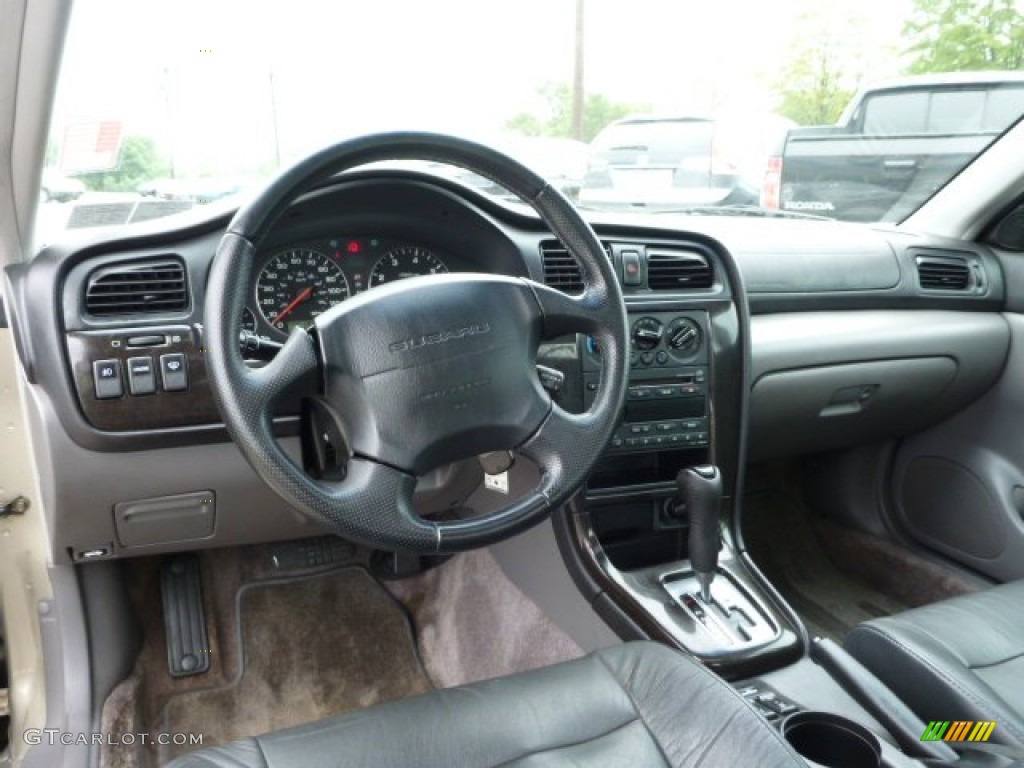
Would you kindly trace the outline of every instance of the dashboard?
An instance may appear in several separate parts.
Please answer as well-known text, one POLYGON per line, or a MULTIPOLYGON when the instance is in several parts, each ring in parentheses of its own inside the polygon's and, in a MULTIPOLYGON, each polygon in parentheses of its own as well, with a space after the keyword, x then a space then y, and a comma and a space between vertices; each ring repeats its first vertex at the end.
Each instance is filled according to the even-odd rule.
MULTIPOLYGON (((727 489, 737 487, 747 451, 755 460, 823 450, 911 433, 960 409, 992 384, 1006 359, 1009 332, 997 312, 1005 300, 1000 265, 986 248, 831 222, 602 214, 590 219, 622 284, 632 339, 628 395, 620 426, 588 482, 586 496, 632 527, 670 494, 678 468, 707 461, 721 466, 727 489)), ((39 466, 52 467, 48 487, 56 561, 68 561, 293 538, 318 532, 311 522, 285 509, 245 464, 220 421, 205 369, 205 278, 231 213, 198 213, 190 220, 146 224, 46 248, 33 262, 8 268, 10 320, 38 410, 39 466), (168 530, 168 508, 180 516, 168 530)), ((570 293, 580 288, 578 265, 536 216, 446 180, 410 172, 377 170, 346 175, 303 197, 284 212, 256 253, 239 328, 274 342, 352 296, 413 275, 452 272, 482 272, 529 278, 570 293)), ((536 362, 563 375, 557 402, 569 411, 584 410, 598 387, 600 349, 586 337, 546 339, 536 362)), ((436 469, 418 487, 421 510, 458 508, 482 481, 477 463, 436 469)), ((320 383, 304 380, 281 399, 274 424, 283 446, 297 458, 300 404, 320 383)))

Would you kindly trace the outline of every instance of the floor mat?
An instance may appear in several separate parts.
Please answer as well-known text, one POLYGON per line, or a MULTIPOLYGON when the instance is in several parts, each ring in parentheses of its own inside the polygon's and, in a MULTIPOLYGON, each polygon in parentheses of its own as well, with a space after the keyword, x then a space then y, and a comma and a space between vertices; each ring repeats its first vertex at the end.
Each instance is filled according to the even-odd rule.
MULTIPOLYGON (((173 695, 163 709, 163 733, 202 733, 204 747, 302 723, 426 691, 431 687, 418 656, 408 618, 398 603, 363 568, 348 568, 330 573, 296 580, 248 584, 239 593, 240 628, 237 642, 241 644, 242 670, 240 677, 225 686, 173 695)), ((170 747, 158 756, 161 763, 195 747, 170 747)))
POLYGON ((440 566, 413 578, 387 583, 388 588, 409 607, 417 627, 420 649, 430 677, 438 687, 448 687, 550 665, 584 655, 578 645, 546 616, 537 605, 509 580, 494 557, 486 550, 476 550, 459 555, 440 566))
POLYGON ((908 605, 871 587, 841 570, 830 557, 808 513, 781 492, 762 492, 744 498, 743 526, 744 538, 750 555, 766 576, 803 619, 812 636, 821 636, 840 641, 850 629, 863 621, 904 611, 908 605))

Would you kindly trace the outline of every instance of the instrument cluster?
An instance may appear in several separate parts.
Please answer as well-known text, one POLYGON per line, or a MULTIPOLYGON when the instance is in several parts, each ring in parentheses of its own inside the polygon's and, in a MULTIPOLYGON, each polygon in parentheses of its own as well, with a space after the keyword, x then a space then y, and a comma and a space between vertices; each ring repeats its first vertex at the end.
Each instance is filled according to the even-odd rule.
POLYGON ((242 328, 258 335, 274 338, 285 338, 295 326, 308 328, 318 315, 353 295, 380 285, 414 276, 447 273, 453 258, 431 247, 385 237, 371 236, 346 236, 305 241, 269 252, 259 259, 257 276, 252 295, 242 317, 242 328))

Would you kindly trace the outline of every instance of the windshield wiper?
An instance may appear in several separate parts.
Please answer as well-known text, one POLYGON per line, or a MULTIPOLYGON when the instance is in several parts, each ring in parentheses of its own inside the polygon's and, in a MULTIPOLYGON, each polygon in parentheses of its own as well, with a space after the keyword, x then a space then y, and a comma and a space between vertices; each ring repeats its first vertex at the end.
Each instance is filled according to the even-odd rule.
POLYGON ((739 216, 827 221, 835 220, 828 217, 803 212, 774 209, 767 209, 752 205, 734 204, 730 205, 693 205, 666 209, 660 208, 649 212, 663 214, 739 216))

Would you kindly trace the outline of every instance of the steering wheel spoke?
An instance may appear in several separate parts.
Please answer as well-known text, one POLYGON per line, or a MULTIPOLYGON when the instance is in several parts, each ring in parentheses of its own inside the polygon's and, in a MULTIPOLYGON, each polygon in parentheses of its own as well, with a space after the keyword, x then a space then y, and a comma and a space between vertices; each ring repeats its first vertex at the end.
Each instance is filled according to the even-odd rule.
POLYGON ((543 475, 538 490, 554 505, 561 504, 583 483, 595 456, 601 455, 607 441, 602 431, 594 429, 598 420, 593 413, 572 414, 553 403, 548 417, 528 440, 517 448, 517 452, 537 464, 543 475))
POLYGON ((362 457, 353 457, 349 462, 345 479, 340 481, 312 481, 310 498, 303 501, 318 505, 318 510, 323 519, 342 535, 360 541, 372 540, 377 547, 391 551, 432 552, 438 550, 440 538, 437 524, 422 519, 414 509, 413 500, 416 478, 395 468, 362 457), (390 515, 380 515, 381 509, 390 509, 390 515))
POLYGON ((257 397, 260 408, 270 409, 286 390, 300 380, 318 370, 318 362, 314 339, 307 331, 295 329, 273 359, 266 366, 247 370, 246 375, 247 382, 257 397))
POLYGON ((544 338, 551 338, 573 332, 586 333, 598 333, 606 324, 604 320, 607 310, 607 296, 595 288, 591 288, 579 296, 571 296, 534 281, 528 281, 538 303, 542 316, 544 338))

